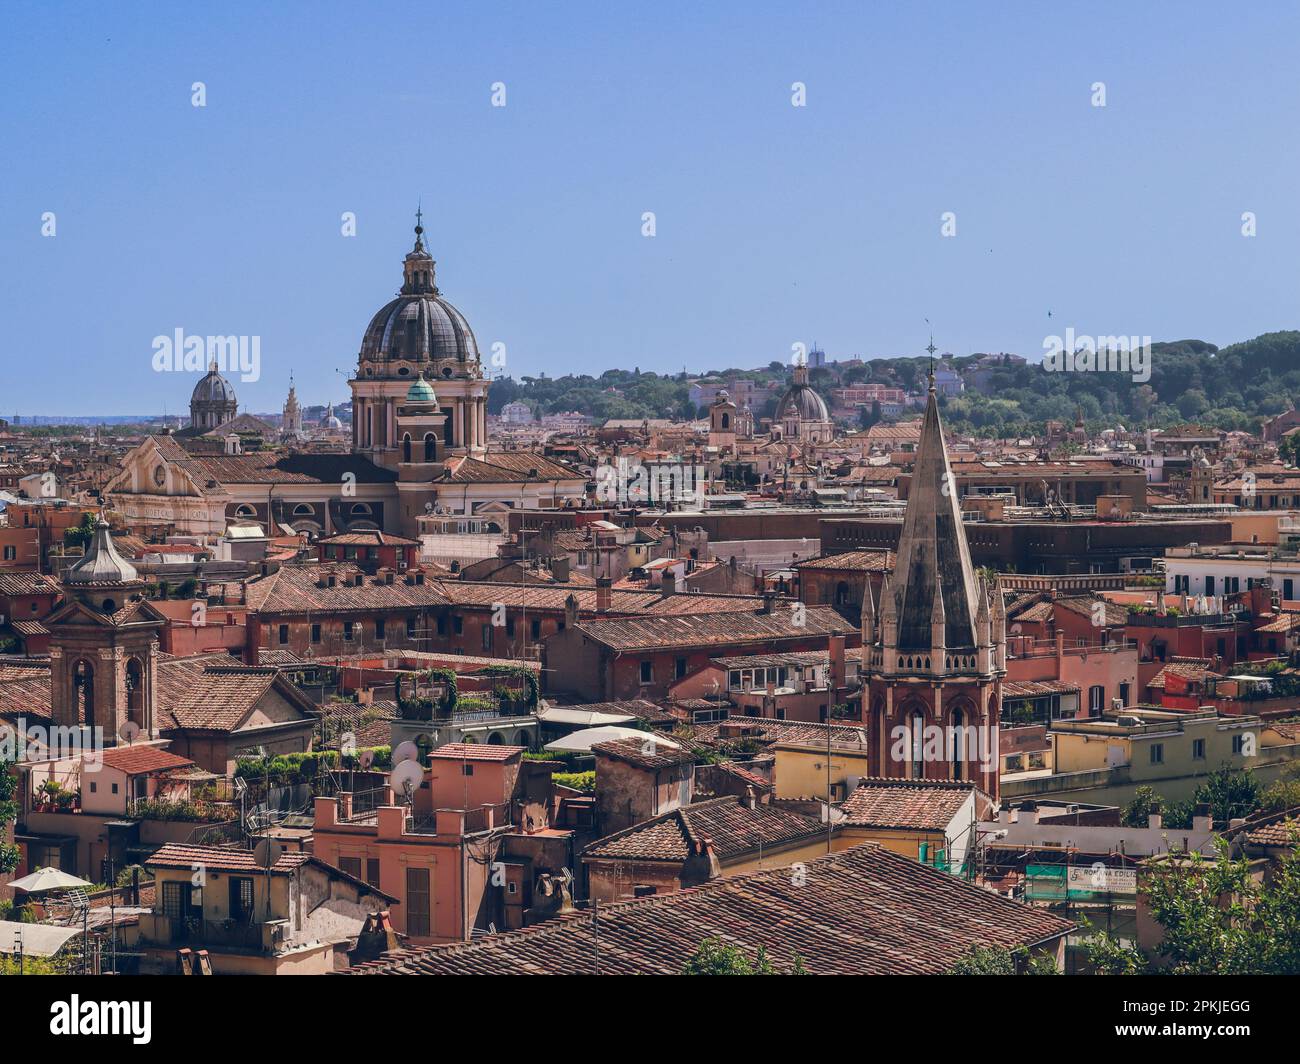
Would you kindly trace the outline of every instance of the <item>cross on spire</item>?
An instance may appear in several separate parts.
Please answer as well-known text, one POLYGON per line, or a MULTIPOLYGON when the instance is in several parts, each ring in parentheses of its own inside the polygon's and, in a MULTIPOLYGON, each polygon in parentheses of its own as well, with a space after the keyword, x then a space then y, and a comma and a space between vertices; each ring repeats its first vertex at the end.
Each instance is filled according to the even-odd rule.
POLYGON ((935 377, 934 368, 934 354, 937 349, 933 342, 933 336, 931 333, 929 345, 926 349, 930 356, 929 381, 931 390, 933 390, 935 377))

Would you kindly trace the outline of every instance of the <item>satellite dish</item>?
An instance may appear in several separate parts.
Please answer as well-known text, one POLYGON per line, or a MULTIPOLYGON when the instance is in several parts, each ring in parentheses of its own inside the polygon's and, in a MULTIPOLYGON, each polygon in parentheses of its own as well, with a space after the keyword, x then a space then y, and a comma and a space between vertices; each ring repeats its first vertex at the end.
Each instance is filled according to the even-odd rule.
POLYGON ((409 740, 399 744, 392 752, 392 759, 395 764, 409 760, 417 760, 419 756, 419 750, 417 744, 409 740))
POLYGON ((141 731, 139 724, 134 721, 128 720, 123 722, 118 733, 120 738, 129 744, 133 743, 139 736, 141 731))
POLYGON ((395 793, 409 798, 412 793, 418 788, 423 779, 424 771, 420 764, 413 760, 403 760, 390 772, 389 781, 395 793))
POLYGON ((359 757, 359 763, 361 768, 366 770, 370 769, 374 761, 374 750, 367 749, 360 752, 359 757))
POLYGON ((255 863, 263 869, 269 869, 278 858, 281 852, 280 844, 268 838, 260 841, 255 847, 253 852, 255 863))

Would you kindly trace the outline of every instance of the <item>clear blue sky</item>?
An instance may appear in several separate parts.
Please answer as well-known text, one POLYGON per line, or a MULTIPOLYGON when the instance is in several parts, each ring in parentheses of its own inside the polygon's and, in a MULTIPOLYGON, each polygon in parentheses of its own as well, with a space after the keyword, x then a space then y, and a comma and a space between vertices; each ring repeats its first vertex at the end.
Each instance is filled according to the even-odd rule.
POLYGON ((279 409, 292 368, 304 402, 341 401, 367 320, 396 290, 419 196, 443 293, 468 316, 483 349, 504 341, 514 375, 637 367, 670 372, 788 360, 793 341, 818 342, 831 357, 920 354, 929 318, 945 351, 1009 350, 1037 358, 1048 332, 1196 337, 1221 344, 1300 323, 1300 188, 1298 184, 1300 17, 1296 4, 1016 4, 734 3, 422 3, 160 5, 6 3, 0 25, 0 413, 105 414, 185 409, 193 377, 152 372, 152 338, 161 333, 257 334, 262 338, 262 380, 235 386, 251 411, 279 409), (1257 212, 1258 237, 1240 236, 1242 211, 1257 212), (341 212, 357 212, 358 236, 340 236, 341 212), (642 211, 657 213, 657 237, 640 236, 642 211), (957 237, 940 237, 942 212, 957 213, 957 237), (807 83, 807 108, 790 106, 793 81, 807 83), (490 85, 505 82, 508 106, 490 107, 490 85), (191 107, 192 82, 207 83, 207 107, 191 107), (57 237, 40 236, 44 211, 56 212, 57 237), (1090 106, 1095 81, 1106 83, 1107 107, 1090 106))

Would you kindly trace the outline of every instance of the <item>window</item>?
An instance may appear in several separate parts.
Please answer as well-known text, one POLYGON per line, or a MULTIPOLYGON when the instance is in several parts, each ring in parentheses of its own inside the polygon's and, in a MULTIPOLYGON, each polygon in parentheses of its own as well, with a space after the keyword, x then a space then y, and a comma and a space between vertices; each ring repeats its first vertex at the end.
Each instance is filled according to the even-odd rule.
POLYGON ((311 643, 321 643, 321 626, 318 622, 311 625, 311 643))
POLYGON ((1149 748, 1149 759, 1151 765, 1163 764, 1163 744, 1159 743, 1153 743, 1149 748))
POLYGON ((16 547, 8 545, 4 547, 4 560, 16 560, 16 547))
POLYGON ((375 621, 375 638, 382 641, 385 637, 386 627, 386 621, 382 618, 380 618, 375 621))
POLYGON ((535 640, 539 639, 541 635, 541 623, 539 619, 535 619, 530 622, 531 638, 535 640))
POLYGON ((378 858, 367 858, 366 863, 366 882, 372 886, 379 887, 380 883, 380 863, 378 858))
POLYGON ((1205 760, 1205 739, 1194 739, 1192 745, 1192 758, 1195 760, 1205 760))
POLYGON ((416 636, 416 620, 414 616, 406 618, 406 635, 408 639, 414 639, 416 636))
POLYGON ((196 903, 195 896, 199 888, 193 888, 188 881, 164 881, 162 885, 162 903, 164 915, 173 921, 181 921, 193 918, 197 912, 201 912, 201 903, 196 903))
POLYGON ((253 915, 253 879, 248 877, 230 877, 229 882, 229 912, 231 920, 242 921, 247 920, 253 915))
POLYGON ((289 641, 289 625, 285 624, 281 624, 278 628, 278 640, 281 645, 287 644, 289 641))
POLYGON ((1215 577, 1212 575, 1206 575, 1205 580, 1205 593, 1207 596, 1211 596, 1215 594, 1215 577))
POLYGON ((1122 705, 1126 707, 1130 704, 1130 684, 1126 682, 1119 685, 1119 697, 1122 705))
POLYGON ((675 661, 675 678, 680 679, 686 675, 687 671, 687 659, 684 657, 678 657, 675 661))
POLYGON ((1102 715, 1105 694, 1103 685, 1094 685, 1089 688, 1089 716, 1094 717, 1098 717, 1102 715))
POLYGON ((462 764, 462 775, 466 777, 474 776, 474 764, 466 762, 462 764))
POLYGON ((350 621, 345 621, 343 624, 343 639, 346 641, 352 641, 354 637, 354 622, 350 621))
POLYGON ((1245 748, 1245 735, 1238 734, 1233 736, 1232 743, 1232 751, 1234 755, 1241 755, 1245 748))
POLYGON ((491 651, 493 643, 492 626, 488 624, 481 625, 481 636, 482 648, 486 651, 491 651))
POLYGON ((458 615, 452 618, 452 626, 454 634, 459 635, 463 633, 463 618, 458 615))
POLYGON ((428 936, 430 932, 430 877, 428 868, 406 868, 406 933, 411 936, 428 936))
POLYGON ((640 664, 640 684, 649 684, 653 682, 653 670, 651 661, 642 661, 640 664))
POLYGON ((340 856, 338 859, 338 865, 339 869, 355 878, 361 878, 361 858, 357 857, 346 857, 340 856))

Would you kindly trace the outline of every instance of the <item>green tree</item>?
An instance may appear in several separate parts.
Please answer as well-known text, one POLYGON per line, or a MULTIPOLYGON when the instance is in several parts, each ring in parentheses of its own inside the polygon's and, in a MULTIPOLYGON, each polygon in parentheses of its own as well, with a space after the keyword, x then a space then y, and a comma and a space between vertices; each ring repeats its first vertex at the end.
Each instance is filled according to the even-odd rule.
POLYGON ((1160 809, 1163 804, 1163 800, 1151 786, 1143 785, 1137 788, 1133 800, 1124 807, 1122 815, 1122 824, 1127 827, 1147 827, 1149 815, 1160 809))
POLYGON ((17 804, 13 799, 17 784, 17 778, 10 764, 0 760, 0 874, 10 873, 17 867, 20 857, 20 852, 17 846, 6 841, 8 826, 16 821, 18 811, 17 804))
POLYGON ((1028 950, 1023 947, 1013 950, 997 947, 974 946, 951 967, 946 974, 955 975, 1052 975, 1059 974, 1054 958, 1045 954, 1031 958, 1028 950))
POLYGON ((1300 856, 1295 849, 1278 861, 1271 876, 1256 879, 1247 860, 1231 858, 1226 843, 1221 843, 1217 855, 1209 859, 1198 854, 1167 856, 1150 864, 1142 892, 1152 917, 1164 930, 1157 951, 1173 974, 1300 974, 1300 856))
POLYGON ((94 513, 88 512, 83 512, 80 522, 76 525, 64 530, 64 541, 66 546, 84 548, 90 543, 94 536, 97 519, 94 513))
MULTIPOLYGON (((685 975, 773 975, 780 974, 767 957, 765 948, 760 945, 752 963, 740 948, 723 944, 718 938, 706 938, 697 950, 686 962, 681 973, 685 975)), ((796 954, 789 974, 807 974, 800 956, 796 954)))

